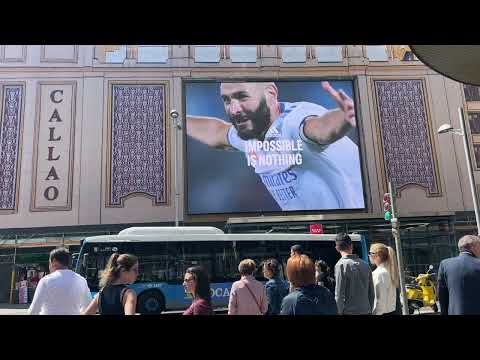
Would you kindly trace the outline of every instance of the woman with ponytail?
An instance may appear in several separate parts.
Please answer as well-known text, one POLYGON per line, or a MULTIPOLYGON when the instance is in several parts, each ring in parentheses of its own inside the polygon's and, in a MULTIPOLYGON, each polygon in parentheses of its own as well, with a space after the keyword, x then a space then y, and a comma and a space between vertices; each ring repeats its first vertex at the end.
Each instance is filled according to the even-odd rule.
POLYGON ((397 294, 397 289, 399 286, 398 268, 396 258, 395 251, 390 247, 380 243, 373 243, 370 248, 369 257, 372 264, 376 265, 376 269, 372 273, 375 292, 374 308, 373 309, 372 314, 377 315, 390 315, 395 314, 397 294))
POLYGON ((138 258, 130 254, 122 254, 114 253, 111 256, 101 277, 100 282, 101 290, 92 301, 84 313, 86 315, 94 315, 97 311, 102 315, 134 315, 136 310, 136 293, 126 285, 135 282, 138 275, 139 269, 138 258))

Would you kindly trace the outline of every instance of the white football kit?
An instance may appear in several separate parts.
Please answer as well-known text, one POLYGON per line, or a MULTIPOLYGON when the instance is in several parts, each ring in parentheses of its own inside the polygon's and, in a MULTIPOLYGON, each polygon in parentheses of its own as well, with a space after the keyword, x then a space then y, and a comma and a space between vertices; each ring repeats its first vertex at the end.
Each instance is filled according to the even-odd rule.
POLYGON ((236 129, 232 125, 228 132, 228 140, 231 146, 245 153, 248 165, 253 167, 272 196, 283 210, 308 210, 349 209, 364 208, 364 203, 359 154, 357 145, 346 136, 328 145, 318 145, 304 135, 303 128, 305 118, 309 116, 320 116, 329 110, 317 104, 305 102, 289 103, 281 102, 281 114, 268 129, 264 141, 255 139, 243 140, 239 137, 236 129))

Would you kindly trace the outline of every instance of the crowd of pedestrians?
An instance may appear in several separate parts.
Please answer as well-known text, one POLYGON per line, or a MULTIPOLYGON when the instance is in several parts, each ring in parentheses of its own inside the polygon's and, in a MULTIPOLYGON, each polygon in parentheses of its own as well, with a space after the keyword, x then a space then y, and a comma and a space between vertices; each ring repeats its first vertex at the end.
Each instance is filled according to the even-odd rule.
MULTIPOLYGON (((241 278, 233 283, 229 294, 228 315, 391 315, 399 312, 399 274, 395 251, 390 247, 380 243, 371 244, 369 254, 370 264, 376 267, 371 272, 370 265, 353 253, 352 239, 346 234, 337 234, 334 247, 341 256, 334 268, 333 277, 327 263, 321 259, 315 261, 305 254, 300 244, 293 246, 286 267, 286 274, 288 282, 282 279, 282 267, 279 261, 273 258, 263 261, 261 267, 266 283, 256 280, 257 265, 253 259, 243 259, 237 267, 241 278)), ((45 314, 92 315, 98 313, 104 315, 133 315, 136 311, 137 295, 127 286, 136 281, 139 271, 139 261, 135 255, 113 253, 101 275, 99 291, 92 300, 86 280, 69 269, 70 255, 66 249, 60 248, 52 251, 49 260, 50 274, 40 280, 28 314, 45 314)), ((458 244, 460 256, 445 260, 440 264, 438 284, 439 296, 442 314, 480 314, 480 237, 470 235, 462 237, 458 244)), ((195 266, 187 269, 184 276, 183 287, 193 300, 191 304, 183 315, 213 315, 209 276, 202 266, 195 266)))

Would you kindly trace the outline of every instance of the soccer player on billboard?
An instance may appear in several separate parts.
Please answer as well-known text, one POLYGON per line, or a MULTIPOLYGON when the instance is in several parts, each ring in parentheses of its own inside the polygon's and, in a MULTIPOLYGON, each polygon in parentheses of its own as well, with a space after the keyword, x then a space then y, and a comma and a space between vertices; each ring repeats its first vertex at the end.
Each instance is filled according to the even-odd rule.
POLYGON ((351 128, 356 127, 355 109, 352 99, 341 89, 337 91, 327 82, 322 82, 322 87, 335 101, 338 107, 330 111, 320 105, 308 102, 279 102, 278 87, 272 82, 252 83, 225 83, 220 84, 220 92, 226 113, 232 123, 229 123, 215 117, 187 115, 187 135, 213 148, 222 149, 234 148, 245 153, 247 164, 253 168, 282 210, 356 209, 364 207, 361 180, 353 169, 359 166, 359 154, 357 145, 345 135, 351 128))

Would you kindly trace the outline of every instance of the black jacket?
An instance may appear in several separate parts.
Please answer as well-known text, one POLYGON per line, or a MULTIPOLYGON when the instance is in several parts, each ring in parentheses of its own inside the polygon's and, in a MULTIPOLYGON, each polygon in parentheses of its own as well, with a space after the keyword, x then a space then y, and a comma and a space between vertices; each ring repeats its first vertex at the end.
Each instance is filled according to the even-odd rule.
POLYGON ((315 284, 295 289, 295 290, 284 298, 281 307, 280 315, 337 315, 337 308, 334 295, 324 287, 315 284))
POLYGON ((326 275, 322 276, 318 285, 323 286, 329 290, 334 296, 335 292, 335 279, 325 274, 326 275))
POLYGON ((480 260, 469 252, 461 252, 459 256, 443 260, 440 264, 438 275, 438 294, 442 315, 480 315, 480 260))

